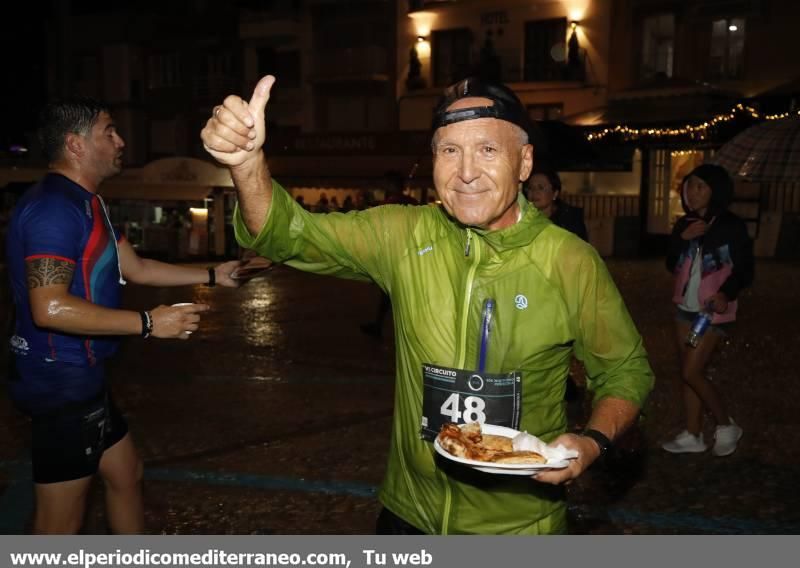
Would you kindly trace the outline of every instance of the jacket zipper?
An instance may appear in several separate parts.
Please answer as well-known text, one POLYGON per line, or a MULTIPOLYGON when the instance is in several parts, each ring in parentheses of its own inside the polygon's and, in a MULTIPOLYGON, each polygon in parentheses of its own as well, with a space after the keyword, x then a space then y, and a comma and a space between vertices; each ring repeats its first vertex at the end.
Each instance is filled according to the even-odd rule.
MULTIPOLYGON (((481 260, 481 252, 479 241, 476 240, 474 251, 473 261, 469 270, 466 281, 464 300, 462 307, 462 316, 461 327, 459 335, 459 345, 458 349, 459 357, 456 367, 461 369, 465 368, 467 331, 469 316, 469 306, 471 301, 472 289, 476 272, 481 260)), ((448 534, 449 526, 449 515, 452 504, 452 490, 446 476, 445 477, 445 497, 442 526, 442 535, 448 534)), ((465 250, 465 256, 469 256, 471 249, 472 231, 467 227, 467 240, 465 250)))
MULTIPOLYGON (((471 299, 474 277, 481 259, 481 249, 477 240, 473 251, 475 251, 473 261, 468 272, 466 282, 466 287, 462 309, 462 314, 461 327, 459 335, 459 343, 458 348, 459 358, 457 364, 457 368, 464 368, 465 364, 466 354, 467 326, 469 314, 469 307, 471 299)), ((468 257, 471 250, 471 232, 469 228, 467 230, 467 242, 465 252, 468 257)))

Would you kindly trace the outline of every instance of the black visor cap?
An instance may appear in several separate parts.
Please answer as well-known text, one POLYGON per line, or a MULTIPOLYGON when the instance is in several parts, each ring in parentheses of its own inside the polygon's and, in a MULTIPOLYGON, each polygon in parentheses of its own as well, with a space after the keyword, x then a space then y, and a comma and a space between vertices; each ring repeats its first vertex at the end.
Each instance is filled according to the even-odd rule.
POLYGON ((463 80, 447 88, 434 109, 432 125, 432 130, 458 122, 480 118, 494 118, 512 123, 521 128, 531 137, 533 127, 526 110, 520 100, 512 90, 500 83, 485 81, 474 77, 463 80), (451 111, 446 110, 459 99, 474 97, 483 98, 493 101, 491 106, 470 107, 451 111))

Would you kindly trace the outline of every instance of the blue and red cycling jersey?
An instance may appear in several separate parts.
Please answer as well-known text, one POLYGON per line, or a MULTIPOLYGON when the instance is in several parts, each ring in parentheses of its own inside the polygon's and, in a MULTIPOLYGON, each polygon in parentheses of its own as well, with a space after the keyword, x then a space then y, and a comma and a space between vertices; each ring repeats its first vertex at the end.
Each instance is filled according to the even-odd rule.
POLYGON ((11 340, 11 349, 15 355, 22 382, 26 380, 25 368, 42 366, 56 369, 59 362, 70 367, 93 367, 116 351, 119 338, 103 336, 82 336, 63 333, 37 326, 32 317, 26 274, 26 262, 38 258, 51 258, 74 265, 73 279, 69 286, 69 293, 95 304, 111 308, 119 308, 121 296, 121 277, 115 239, 119 238, 110 225, 102 200, 97 196, 62 175, 49 174, 23 194, 12 215, 7 236, 7 257, 12 291, 16 309, 15 332, 11 340))

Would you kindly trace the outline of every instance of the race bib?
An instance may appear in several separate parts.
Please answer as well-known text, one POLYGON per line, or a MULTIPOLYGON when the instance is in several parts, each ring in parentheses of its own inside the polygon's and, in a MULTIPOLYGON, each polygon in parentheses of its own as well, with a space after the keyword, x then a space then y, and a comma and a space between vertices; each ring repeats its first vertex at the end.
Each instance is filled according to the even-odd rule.
POLYGON ((457 424, 476 422, 509 427, 519 430, 521 391, 521 375, 518 371, 502 374, 480 373, 476 371, 448 368, 423 363, 423 401, 421 425, 421 437, 428 441, 434 441, 443 424, 449 422, 457 424))

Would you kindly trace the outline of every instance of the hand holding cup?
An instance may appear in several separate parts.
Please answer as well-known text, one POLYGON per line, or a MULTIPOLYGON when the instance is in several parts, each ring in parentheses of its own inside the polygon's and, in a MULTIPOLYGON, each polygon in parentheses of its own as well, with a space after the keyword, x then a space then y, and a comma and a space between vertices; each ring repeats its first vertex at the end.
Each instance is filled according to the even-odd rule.
POLYGON ((179 303, 171 306, 159 306, 150 312, 153 322, 152 336, 162 338, 171 338, 188 339, 192 332, 199 328, 200 314, 209 310, 209 306, 205 304, 185 303, 179 303))

